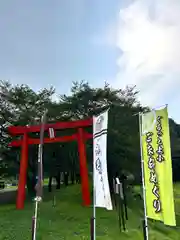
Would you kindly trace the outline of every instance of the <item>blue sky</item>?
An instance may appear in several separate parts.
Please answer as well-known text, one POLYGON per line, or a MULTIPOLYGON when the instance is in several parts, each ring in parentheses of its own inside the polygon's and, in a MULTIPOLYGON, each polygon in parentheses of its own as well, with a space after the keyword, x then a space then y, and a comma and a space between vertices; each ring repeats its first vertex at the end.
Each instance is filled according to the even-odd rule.
POLYGON ((94 36, 100 32, 112 21, 116 18, 118 11, 118 1, 112 5, 110 0, 105 5, 103 0, 98 1, 94 0, 90 1, 78 0, 33 0, 29 1, 19 0, 8 0, 0 2, 0 26, 2 34, 0 41, 0 75, 1 79, 9 79, 14 83, 26 83, 37 89, 51 85, 55 86, 59 92, 66 92, 70 87, 72 81, 85 79, 92 83, 97 83, 113 77, 116 73, 116 49, 105 46, 96 45, 93 40, 94 36))
POLYGON ((56 88, 58 93, 67 93, 71 86, 72 81, 85 79, 93 86, 102 86, 106 80, 114 87, 123 87, 128 84, 136 84, 138 89, 141 91, 140 98, 143 103, 151 106, 155 106, 168 103, 170 115, 180 123, 180 115, 176 109, 179 99, 178 90, 180 86, 180 72, 179 68, 180 52, 180 48, 178 42, 180 38, 180 5, 178 0, 136 0, 114 1, 94 0, 33 0, 29 1, 19 0, 8 0, 0 2, 0 28, 1 32, 0 45, 0 79, 7 79, 14 83, 22 83, 30 85, 35 90, 52 85, 56 88))

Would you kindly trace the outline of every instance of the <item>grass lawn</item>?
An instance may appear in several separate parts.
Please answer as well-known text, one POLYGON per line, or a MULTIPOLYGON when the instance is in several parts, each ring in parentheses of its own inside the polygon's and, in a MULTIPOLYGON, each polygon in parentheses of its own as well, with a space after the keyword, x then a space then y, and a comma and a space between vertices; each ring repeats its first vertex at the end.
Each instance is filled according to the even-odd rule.
MULTIPOLYGON (((43 201, 40 205, 39 210, 37 236, 37 240, 52 240, 65 239, 69 240, 78 239, 90 239, 90 219, 92 212, 92 208, 86 208, 81 206, 81 200, 80 185, 75 185, 56 191, 56 206, 52 207, 52 200, 53 196, 45 191, 43 201)), ((117 215, 116 211, 107 211, 103 209, 97 209, 97 239, 109 240, 128 239, 140 240, 143 239, 141 223, 142 211, 141 210, 142 203, 132 200, 128 210, 129 216, 129 220, 127 223, 127 227, 128 231, 125 233, 120 233, 118 223, 117 215)), ((0 240, 25 240, 31 239, 31 220, 34 210, 34 204, 27 201, 24 210, 18 212, 15 208, 15 204, 0 205, 0 240)), ((175 193, 177 221, 178 228, 172 228, 165 226, 159 222, 153 223, 149 220, 150 232, 150 240, 180 240, 180 186, 176 185, 174 189, 175 193)))

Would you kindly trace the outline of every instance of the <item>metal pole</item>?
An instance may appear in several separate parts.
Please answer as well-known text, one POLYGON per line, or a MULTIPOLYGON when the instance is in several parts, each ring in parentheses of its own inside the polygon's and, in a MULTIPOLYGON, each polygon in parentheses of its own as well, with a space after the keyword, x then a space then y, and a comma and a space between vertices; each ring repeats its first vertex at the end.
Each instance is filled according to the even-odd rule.
POLYGON ((144 240, 148 240, 149 239, 148 236, 148 224, 147 217, 146 200, 146 191, 145 187, 144 170, 144 162, 143 157, 142 140, 142 123, 141 125, 142 121, 141 122, 142 118, 142 114, 140 113, 139 113, 139 125, 140 141, 140 146, 141 160, 141 164, 142 178, 143 194, 144 210, 144 222, 143 220, 144 224, 143 223, 144 227, 144 240))
POLYGON ((95 182, 95 169, 93 169, 93 240, 96 240, 96 196, 95 185, 94 180, 95 182))
POLYGON ((126 220, 128 220, 128 216, 127 205, 127 201, 125 189, 125 182, 124 181, 126 180, 122 180, 122 188, 123 198, 125 199, 123 199, 125 214, 126 220))
POLYGON ((34 220, 33 233, 33 240, 36 240, 36 235, 37 221, 37 215, 38 205, 38 201, 36 201, 35 205, 35 209, 34 220))
POLYGON ((41 202, 42 198, 43 190, 43 162, 42 164, 43 158, 43 152, 44 134, 45 126, 47 110, 46 110, 41 119, 41 123, 40 138, 40 142, 38 152, 38 181, 35 188, 36 190, 35 206, 35 210, 34 215, 32 219, 32 234, 33 240, 36 240, 37 222, 37 221, 38 203, 41 202))
MULTIPOLYGON (((122 218, 121 205, 120 200, 121 202, 120 197, 120 195, 119 194, 115 194, 117 195, 116 198, 118 198, 119 201, 116 202, 118 202, 117 207, 118 215, 119 225, 120 233, 122 230, 122 224, 123 226, 122 218)), ((119 184, 118 186, 118 192, 119 190, 119 184)))
MULTIPOLYGON (((53 202, 52 206, 55 207, 56 205, 56 199, 55 190, 53 191, 52 189, 53 193, 53 202)), ((53 179, 52 179, 52 185, 54 185, 54 183, 55 181, 53 181, 54 180, 56 180, 56 182, 55 185, 57 184, 57 179, 55 178, 53 179)), ((58 178, 58 180, 59 180, 59 179, 58 178)))
POLYGON ((122 183, 118 184, 119 192, 119 209, 121 217, 123 230, 125 231, 126 229, 126 227, 124 215, 123 202, 121 194, 121 184, 122 183))

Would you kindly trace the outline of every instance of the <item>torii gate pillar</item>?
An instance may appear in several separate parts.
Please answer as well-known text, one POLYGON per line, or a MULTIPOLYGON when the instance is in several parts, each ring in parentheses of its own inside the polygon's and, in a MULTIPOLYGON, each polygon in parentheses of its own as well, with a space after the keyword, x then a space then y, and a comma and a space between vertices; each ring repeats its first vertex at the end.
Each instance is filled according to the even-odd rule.
POLYGON ((88 172, 86 156, 86 148, 85 143, 84 130, 81 128, 79 128, 78 131, 77 139, 78 143, 79 158, 80 164, 80 169, 81 181, 82 195, 83 201, 83 205, 88 206, 90 205, 90 197, 88 176, 88 172))
POLYGON ((24 208, 24 204, 26 191, 26 184, 27 176, 28 158, 28 138, 27 133, 24 133, 23 138, 21 149, 20 169, 19 177, 18 188, 16 204, 16 208, 18 209, 22 209, 24 208))

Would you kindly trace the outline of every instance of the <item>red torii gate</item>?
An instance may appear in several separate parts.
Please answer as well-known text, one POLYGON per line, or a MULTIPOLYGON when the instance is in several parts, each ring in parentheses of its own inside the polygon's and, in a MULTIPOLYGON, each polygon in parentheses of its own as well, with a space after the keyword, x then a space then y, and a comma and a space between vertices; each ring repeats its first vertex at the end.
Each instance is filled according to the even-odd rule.
MULTIPOLYGON (((88 133, 83 129, 86 127, 90 127, 93 123, 92 119, 87 120, 82 120, 67 122, 59 122, 52 124, 45 124, 45 131, 52 129, 56 130, 63 129, 68 129, 73 128, 78 129, 76 133, 69 136, 58 137, 50 138, 44 138, 44 143, 66 142, 71 141, 77 141, 78 145, 80 168, 81 181, 82 195, 83 205, 88 206, 90 205, 90 195, 88 179, 88 172, 86 158, 86 148, 85 144, 86 140, 91 139, 93 134, 88 133)), ((28 133, 36 132, 40 132, 41 125, 35 125, 33 126, 11 126, 7 129, 12 136, 20 135, 24 136, 19 140, 14 140, 8 145, 14 147, 21 147, 21 151, 20 170, 19 175, 18 190, 16 204, 17 209, 24 209, 25 194, 26 190, 25 191, 27 173, 28 161, 28 145, 33 144, 39 144, 41 139, 36 139, 28 137, 28 133)))

